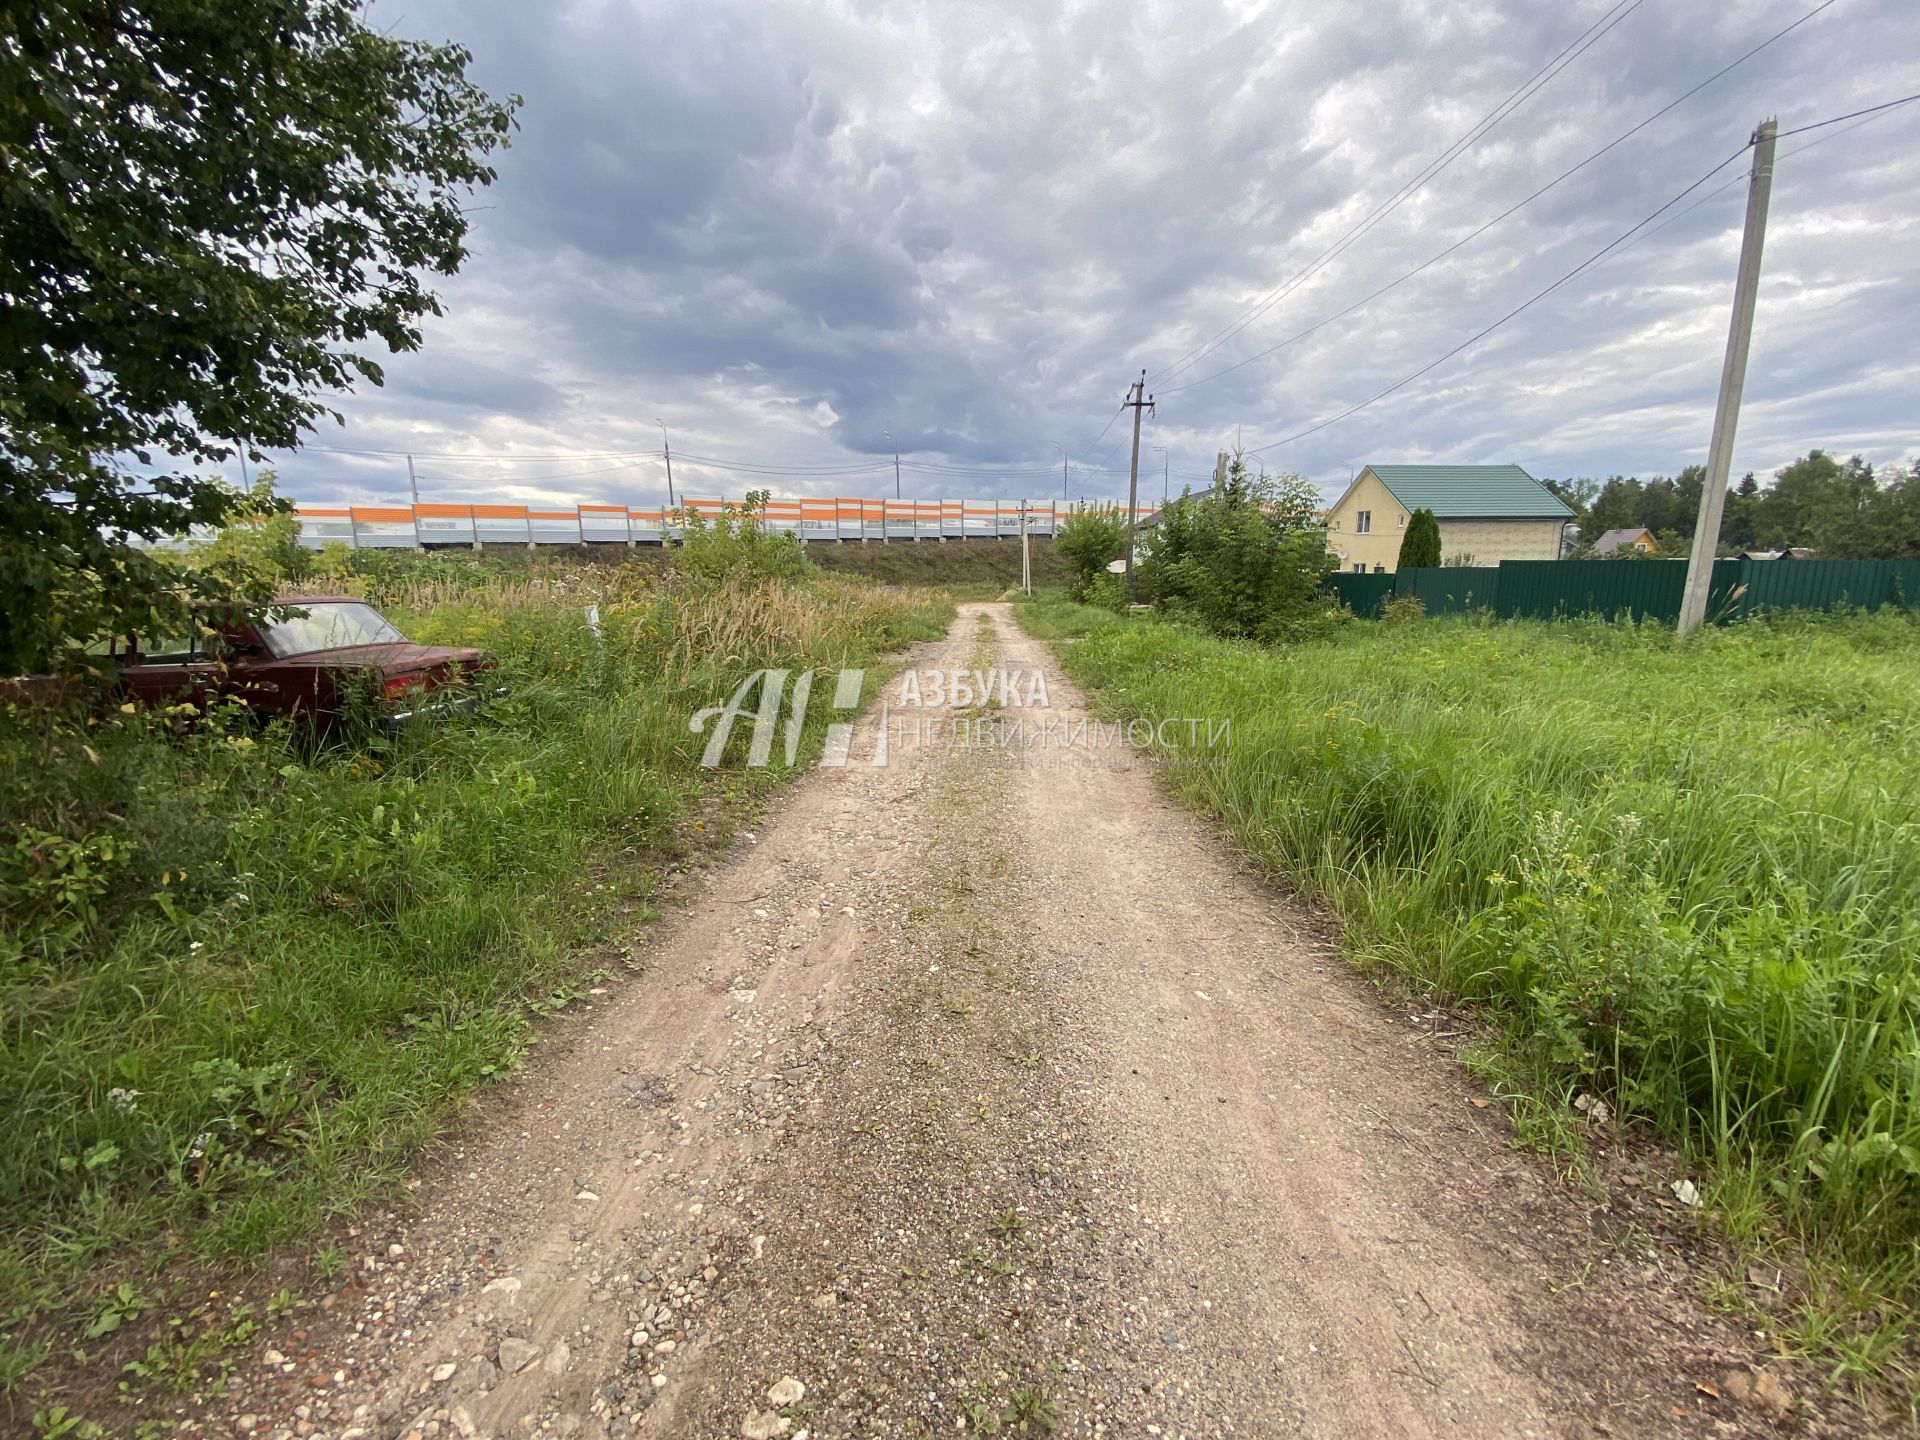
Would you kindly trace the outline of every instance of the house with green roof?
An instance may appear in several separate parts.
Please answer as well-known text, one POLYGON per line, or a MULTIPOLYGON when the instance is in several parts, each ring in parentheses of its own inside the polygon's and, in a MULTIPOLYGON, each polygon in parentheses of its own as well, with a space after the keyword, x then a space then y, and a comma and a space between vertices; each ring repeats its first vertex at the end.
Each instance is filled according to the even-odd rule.
POLYGON ((1409 516, 1418 508, 1430 509, 1439 523, 1444 558, 1470 558, 1473 564, 1488 565, 1509 559, 1559 559, 1565 525, 1576 517, 1570 506, 1518 465, 1379 465, 1364 466, 1328 513, 1328 542, 1345 572, 1394 572, 1409 516))

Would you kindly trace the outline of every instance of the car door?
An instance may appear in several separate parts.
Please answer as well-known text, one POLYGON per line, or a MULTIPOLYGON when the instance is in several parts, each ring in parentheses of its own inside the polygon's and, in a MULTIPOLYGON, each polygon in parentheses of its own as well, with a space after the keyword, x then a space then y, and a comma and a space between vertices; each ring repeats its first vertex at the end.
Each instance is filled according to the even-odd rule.
POLYGON ((312 717, 326 712, 331 674, 324 666, 313 664, 304 657, 276 658, 259 626, 235 621, 223 625, 212 641, 225 664, 227 689, 260 716, 312 717))
POLYGON ((133 636, 118 654, 120 686, 135 700, 152 708, 190 702, 204 713, 218 683, 218 665, 203 643, 192 635, 133 636))

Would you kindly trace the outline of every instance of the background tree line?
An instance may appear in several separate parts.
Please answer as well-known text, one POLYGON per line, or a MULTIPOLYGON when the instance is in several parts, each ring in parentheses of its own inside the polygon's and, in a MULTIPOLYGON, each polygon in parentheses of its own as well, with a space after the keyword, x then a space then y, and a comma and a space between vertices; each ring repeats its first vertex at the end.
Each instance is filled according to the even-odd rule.
MULTIPOLYGON (((1771 484, 1762 485, 1751 472, 1729 489, 1721 534, 1721 552, 1808 547, 1823 559, 1920 559, 1920 459, 1878 470, 1858 456, 1843 462, 1818 448, 1776 472, 1771 484)), ((1693 539, 1705 469, 1697 464, 1672 477, 1547 480, 1546 484, 1579 513, 1579 544, 1587 547, 1608 530, 1645 528, 1653 533, 1665 554, 1684 554, 1693 539)))

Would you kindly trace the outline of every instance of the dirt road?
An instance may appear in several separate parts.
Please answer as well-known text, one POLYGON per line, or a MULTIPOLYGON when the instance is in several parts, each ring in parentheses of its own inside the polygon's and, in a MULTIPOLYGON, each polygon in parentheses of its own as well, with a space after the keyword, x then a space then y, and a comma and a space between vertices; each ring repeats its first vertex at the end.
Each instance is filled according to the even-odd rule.
MULTIPOLYGON (((1752 1342, 1700 1313, 1663 1251, 1594 1239, 1583 1204, 1540 1158, 1514 1152, 1502 1108, 1476 1109, 1473 1084, 1444 1047, 1340 964, 1311 916, 1245 871, 1213 828, 1162 799, 1149 763, 1118 749, 971 749, 923 732, 961 712, 893 706, 885 766, 873 764, 879 719, 866 717, 847 768, 815 770, 593 1006, 571 1017, 421 1187, 419 1215, 370 1230, 369 1268, 310 1332, 310 1353, 270 1352, 238 1400, 258 1435, 559 1437, 987 1434, 1471 1436, 1773 1433, 1771 1380, 1755 1405, 1695 1389, 1752 1359, 1752 1342)), ((1082 718, 1081 699, 1002 606, 970 606, 945 641, 907 658, 917 671, 995 668, 1045 674, 1046 705, 973 710, 1038 723, 1082 718)))

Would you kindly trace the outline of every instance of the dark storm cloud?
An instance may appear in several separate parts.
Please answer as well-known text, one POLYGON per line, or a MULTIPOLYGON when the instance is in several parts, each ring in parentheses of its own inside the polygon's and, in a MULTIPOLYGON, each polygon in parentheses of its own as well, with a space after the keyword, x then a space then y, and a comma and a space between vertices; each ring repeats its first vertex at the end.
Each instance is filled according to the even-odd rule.
MULTIPOLYGON (((685 465, 698 494, 759 484, 845 493, 890 487, 893 444, 920 461, 1005 474, 906 478, 918 494, 1057 492, 1058 442, 1072 448, 1086 493, 1123 488, 1125 425, 1091 444, 1139 369, 1153 370, 1163 401, 1143 445, 1170 448, 1175 472, 1202 476, 1238 429, 1252 448, 1309 428, 1413 372, 1574 267, 1732 152, 1765 113, 1793 126, 1919 89, 1920 17, 1908 0, 1842 0, 1475 242, 1346 319, 1192 390, 1172 391, 1272 346, 1420 264, 1810 9, 1815 0, 1712 6, 1646 0, 1442 174, 1240 333, 1175 378, 1156 377, 1328 248, 1605 13, 1603 0, 1563 8, 1505 0, 1271 6, 1171 2, 1039 11, 1028 5, 782 4, 721 0, 485 7, 443 0, 408 12, 400 29, 469 45, 482 83, 526 95, 521 132, 475 217, 473 253, 422 353, 392 360, 388 385, 347 399, 348 429, 315 437, 323 446, 415 452, 437 495, 640 499, 661 493, 659 416, 681 452, 795 466, 876 463, 872 476, 768 480, 685 465)), ((1332 485, 1368 459, 1516 460, 1543 474, 1669 471, 1702 458, 1725 331, 1744 185, 1738 181, 1543 301, 1486 341, 1373 407, 1260 457, 1332 485)), ((1911 420, 1920 280, 1902 259, 1920 240, 1920 105, 1842 135, 1830 130, 1784 141, 1738 468, 1769 469, 1814 444, 1891 461, 1920 450, 1911 420)), ((305 498, 405 494, 404 460, 312 449, 282 465, 286 488, 305 498)))

